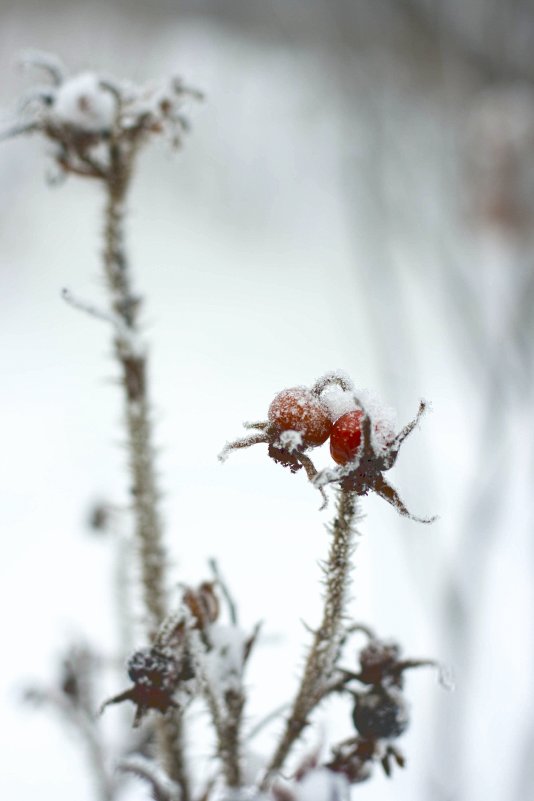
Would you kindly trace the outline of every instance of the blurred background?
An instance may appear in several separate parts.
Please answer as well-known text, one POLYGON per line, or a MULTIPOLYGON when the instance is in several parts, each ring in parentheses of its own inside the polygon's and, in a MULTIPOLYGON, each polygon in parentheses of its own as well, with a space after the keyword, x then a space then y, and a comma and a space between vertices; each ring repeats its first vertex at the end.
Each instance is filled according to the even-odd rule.
MULTIPOLYGON (((295 686, 307 636, 302 621, 314 626, 320 614, 319 561, 326 556, 329 510, 318 513, 318 496, 301 474, 293 476, 268 460, 262 446, 236 454, 223 466, 215 458, 226 440, 240 436, 242 420, 263 418, 274 393, 339 367, 398 411, 399 426, 413 417, 421 396, 432 402, 432 411, 405 445, 391 479, 413 514, 441 516, 431 528, 406 520, 376 496, 362 499, 363 519, 354 575, 352 614, 402 643, 407 656, 437 657, 455 673, 455 691, 443 691, 431 670, 407 677, 413 724, 401 743, 409 764, 389 781, 379 773, 353 795, 375 801, 524 801, 534 794, 533 482, 534 222, 534 3, 530 0, 224 0, 80 2, 0 0, 0 104, 3 122, 11 120, 20 97, 35 80, 15 67, 20 50, 36 48, 57 53, 72 70, 91 68, 140 81, 176 73, 206 93, 206 101, 187 110, 194 128, 178 155, 154 146, 141 158, 128 213, 128 235, 138 288, 144 294, 168 543, 177 582, 205 579, 207 557, 216 556, 239 602, 245 625, 264 619, 264 639, 250 668, 250 724, 288 698, 295 686)), ((0 795, 18 801, 95 798, 75 736, 49 714, 20 704, 25 686, 54 683, 60 656, 70 642, 89 642, 104 653, 117 641, 113 584, 118 558, 108 541, 88 532, 90 505, 101 499, 123 505, 127 497, 119 397, 107 326, 66 306, 59 297, 63 286, 93 302, 104 302, 100 266, 102 197, 97 186, 72 179, 54 189, 47 184, 46 144, 30 138, 3 142, 0 151, 0 235, 2 487, 0 795)), ((350 734, 348 710, 330 716, 327 708, 317 716, 326 742, 350 734)), ((125 798, 147 797, 133 784, 125 798)), ((125 688, 113 674, 109 693, 125 688)), ((277 724, 264 733, 267 749, 277 724)))

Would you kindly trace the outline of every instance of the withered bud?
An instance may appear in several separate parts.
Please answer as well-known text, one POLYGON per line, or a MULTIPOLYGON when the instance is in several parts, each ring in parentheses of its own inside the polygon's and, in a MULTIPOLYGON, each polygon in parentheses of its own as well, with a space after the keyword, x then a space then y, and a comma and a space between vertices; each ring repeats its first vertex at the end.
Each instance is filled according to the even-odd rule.
POLYGON ((214 622, 218 619, 220 610, 220 604, 217 596, 215 592, 215 586, 214 582, 203 582, 196 590, 189 588, 184 591, 183 601, 191 613, 196 623, 195 628, 204 629, 210 624, 214 622))
POLYGON ((356 729, 364 738, 373 740, 384 739, 393 739, 402 735, 407 728, 409 723, 408 709, 400 690, 392 688, 388 690, 382 687, 373 687, 366 693, 357 693, 353 713, 353 721, 356 729))

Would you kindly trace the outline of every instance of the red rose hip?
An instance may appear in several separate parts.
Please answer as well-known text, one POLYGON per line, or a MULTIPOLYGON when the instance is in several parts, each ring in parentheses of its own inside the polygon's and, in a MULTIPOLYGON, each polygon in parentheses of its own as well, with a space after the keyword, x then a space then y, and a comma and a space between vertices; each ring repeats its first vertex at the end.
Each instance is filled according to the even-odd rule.
POLYGON ((365 414, 360 410, 356 410, 345 413, 334 423, 330 437, 330 452, 335 462, 342 465, 354 459, 360 446, 362 438, 362 434, 361 423, 365 414))
POLYGON ((284 390, 275 396, 268 410, 268 418, 271 424, 281 431, 293 430, 301 433, 304 446, 317 446, 322 444, 327 440, 332 428, 332 422, 326 407, 311 391, 304 387, 297 387, 284 390))

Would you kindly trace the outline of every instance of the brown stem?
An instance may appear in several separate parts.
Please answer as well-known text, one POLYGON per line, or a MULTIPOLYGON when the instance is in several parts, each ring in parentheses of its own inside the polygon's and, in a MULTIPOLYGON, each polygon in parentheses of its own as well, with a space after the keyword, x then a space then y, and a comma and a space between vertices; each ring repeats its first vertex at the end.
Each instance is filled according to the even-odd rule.
POLYGON ((317 630, 307 658, 302 679, 280 741, 261 785, 261 789, 266 790, 274 773, 281 770, 291 749, 309 722, 309 716, 324 696, 324 690, 332 676, 339 653, 344 634, 343 621, 347 603, 351 564, 350 559, 353 549, 355 531, 353 525, 356 513, 356 493, 341 490, 338 495, 337 512, 331 530, 332 537, 328 561, 325 567, 326 594, 321 625, 317 630))
POLYGON ((202 690, 207 704, 216 738, 217 755, 220 760, 225 781, 228 787, 237 788, 241 786, 241 730, 242 718, 245 701, 245 695, 240 681, 239 686, 228 688, 221 695, 212 683, 204 659, 205 654, 210 648, 209 636, 206 631, 194 632, 199 636, 193 651, 193 656, 196 662, 196 671, 202 685, 202 690))
MULTIPOLYGON (((145 351, 136 340, 139 334, 138 315, 140 300, 133 292, 131 276, 124 248, 122 231, 125 199, 128 191, 133 155, 126 156, 117 142, 110 145, 110 165, 106 177, 107 201, 105 211, 105 232, 104 265, 114 314, 120 323, 116 330, 114 345, 115 355, 120 366, 124 391, 126 426, 136 544, 138 549, 143 597, 146 613, 149 638, 153 641, 159 627, 166 616, 167 598, 165 579, 166 562, 160 513, 149 397, 147 383, 147 359, 145 351)), ((182 801, 190 801, 190 790, 184 760, 182 711, 170 710, 165 717, 159 717, 155 723, 158 752, 162 763, 169 775, 181 787, 182 801)))
POLYGON ((242 715, 245 699, 240 689, 226 691, 224 698, 224 709, 215 711, 213 707, 214 698, 208 700, 217 739, 217 752, 221 762, 225 780, 228 787, 237 788, 241 786, 241 766, 240 762, 241 750, 240 734, 242 715))
POLYGON ((107 183, 107 193, 104 262, 108 284, 111 294, 113 311, 123 325, 116 333, 114 344, 116 357, 120 365, 124 390, 129 461, 131 476, 131 491, 135 522, 135 537, 139 551, 143 596, 148 619, 149 634, 152 640, 166 613, 165 558, 162 537, 162 529, 158 506, 159 497, 156 478, 147 382, 147 357, 135 340, 139 333, 137 319, 139 300, 133 293, 130 274, 124 250, 122 228, 124 211, 123 207, 129 181, 129 164, 125 165, 119 155, 113 153, 107 183))

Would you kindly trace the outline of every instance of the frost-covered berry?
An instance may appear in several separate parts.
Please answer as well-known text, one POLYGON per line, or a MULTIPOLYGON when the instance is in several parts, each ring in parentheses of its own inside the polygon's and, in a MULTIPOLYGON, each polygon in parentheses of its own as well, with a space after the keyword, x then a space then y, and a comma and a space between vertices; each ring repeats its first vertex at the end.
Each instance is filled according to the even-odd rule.
POLYGON ((294 387, 282 391, 275 396, 268 410, 268 418, 271 424, 281 432, 288 431, 298 431, 302 436, 303 444, 307 446, 319 446, 327 440, 332 428, 332 422, 326 405, 306 387, 294 387))
POLYGON ((374 688, 365 693, 358 693, 352 717, 356 729, 363 737, 371 739, 387 739, 399 737, 406 730, 409 721, 406 704, 400 692, 391 689, 387 691, 383 688, 374 688))
POLYGON ((343 415, 334 423, 330 437, 330 450, 333 460, 339 464, 345 464, 354 459, 360 447, 362 439, 362 422, 364 415, 363 411, 359 410, 350 411, 343 415))

